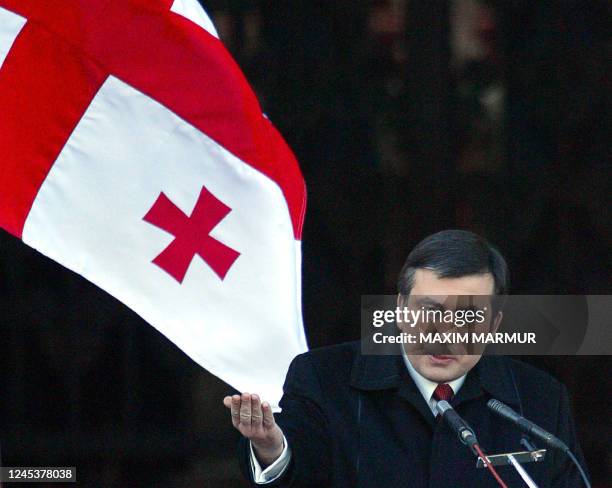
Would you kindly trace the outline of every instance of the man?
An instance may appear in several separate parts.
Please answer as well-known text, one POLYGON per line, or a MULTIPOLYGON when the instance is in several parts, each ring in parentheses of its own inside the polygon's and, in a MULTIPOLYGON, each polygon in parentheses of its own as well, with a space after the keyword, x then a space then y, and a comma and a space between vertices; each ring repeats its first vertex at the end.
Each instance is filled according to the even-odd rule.
MULTIPOLYGON (((283 411, 274 417, 269 404, 252 393, 225 397, 224 404, 230 410, 233 426, 243 434, 240 449, 241 466, 246 476, 256 485, 299 487, 470 487, 495 487, 497 483, 486 469, 476 469, 474 457, 445 423, 436 418, 438 400, 447 399, 475 431, 482 447, 489 454, 521 450, 522 435, 516 427, 491 413, 485 405, 489 399, 496 398, 562 439, 583 462, 575 435, 566 388, 547 374, 505 357, 470 355, 413 354, 404 350, 396 356, 362 356, 359 341, 315 350, 296 357, 289 368, 280 405, 283 411)), ((471 232, 448 230, 433 235, 420 242, 409 255, 399 277, 399 303, 414 297, 467 296, 493 296, 508 293, 508 272, 504 257, 486 241, 471 232)), ((578 472, 562 453, 549 449, 544 462, 524 465, 539 487, 577 487, 581 485, 578 472)), ((500 466, 497 471, 509 487, 525 485, 512 467, 500 466)), ((499 326, 501 311, 492 318, 492 327, 499 326)))

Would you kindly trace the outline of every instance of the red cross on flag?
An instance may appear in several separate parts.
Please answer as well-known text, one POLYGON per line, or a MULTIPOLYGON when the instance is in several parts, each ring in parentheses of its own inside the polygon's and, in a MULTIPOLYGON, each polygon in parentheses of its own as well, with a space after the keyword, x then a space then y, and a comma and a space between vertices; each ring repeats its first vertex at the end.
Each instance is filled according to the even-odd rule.
POLYGON ((300 306, 301 231, 305 207, 305 185, 293 154, 265 116, 239 68, 221 44, 211 22, 196 0, 93 0, 0 0, 0 226, 42 253, 83 276, 125 303, 205 368, 240 390, 256 391, 274 404, 279 400, 285 373, 292 358, 306 349, 300 306))

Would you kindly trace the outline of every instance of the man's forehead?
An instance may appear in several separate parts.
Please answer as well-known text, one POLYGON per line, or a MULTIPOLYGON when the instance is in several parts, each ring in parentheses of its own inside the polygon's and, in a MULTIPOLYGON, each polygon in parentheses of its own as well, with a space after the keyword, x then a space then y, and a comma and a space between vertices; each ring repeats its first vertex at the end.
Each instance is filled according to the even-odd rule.
POLYGON ((440 278, 435 271, 427 269, 417 269, 415 272, 411 295, 429 295, 433 296, 458 295, 490 295, 494 294, 495 286, 495 280, 491 273, 476 274, 455 278, 440 278))

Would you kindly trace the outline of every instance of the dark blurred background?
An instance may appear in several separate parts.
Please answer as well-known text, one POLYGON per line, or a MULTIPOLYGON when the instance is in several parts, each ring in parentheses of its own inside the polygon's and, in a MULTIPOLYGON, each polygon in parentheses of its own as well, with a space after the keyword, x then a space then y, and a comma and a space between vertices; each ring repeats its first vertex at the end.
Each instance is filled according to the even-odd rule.
MULTIPOLYGON (((205 1, 223 40, 253 85, 264 108, 297 154, 308 186, 309 201, 304 238, 304 316, 311 348, 359 338, 359 295, 394 293, 397 273, 410 248, 428 234, 446 228, 466 228, 484 235, 497 245, 509 260, 514 294, 611 294, 612 245, 609 83, 611 4, 604 0, 550 2, 457 0, 319 1, 205 1)), ((232 389, 203 370, 147 324, 104 293, 2 232, 0 236, 0 300, 3 340, 0 356, 0 438, 4 466, 76 465, 80 487, 242 487, 234 454, 237 438, 220 400, 232 389)), ((609 357, 525 357, 565 382, 571 392, 578 432, 595 486, 612 487, 612 456, 610 414, 612 363, 609 357)))

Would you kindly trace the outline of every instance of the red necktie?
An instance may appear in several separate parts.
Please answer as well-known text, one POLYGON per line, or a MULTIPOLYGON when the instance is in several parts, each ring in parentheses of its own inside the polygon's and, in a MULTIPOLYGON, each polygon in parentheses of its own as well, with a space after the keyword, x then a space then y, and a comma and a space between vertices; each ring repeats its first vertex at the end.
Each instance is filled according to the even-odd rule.
MULTIPOLYGON (((452 387, 447 384, 438 384, 432 395, 435 400, 438 401, 444 400, 445 401, 450 402, 450 401, 454 394, 452 387)), ((439 421, 441 417, 439 413, 436 410, 436 419, 439 421)))
POLYGON ((433 393, 433 398, 437 401, 443 400, 449 402, 454 394, 452 388, 447 384, 438 384, 433 393))

